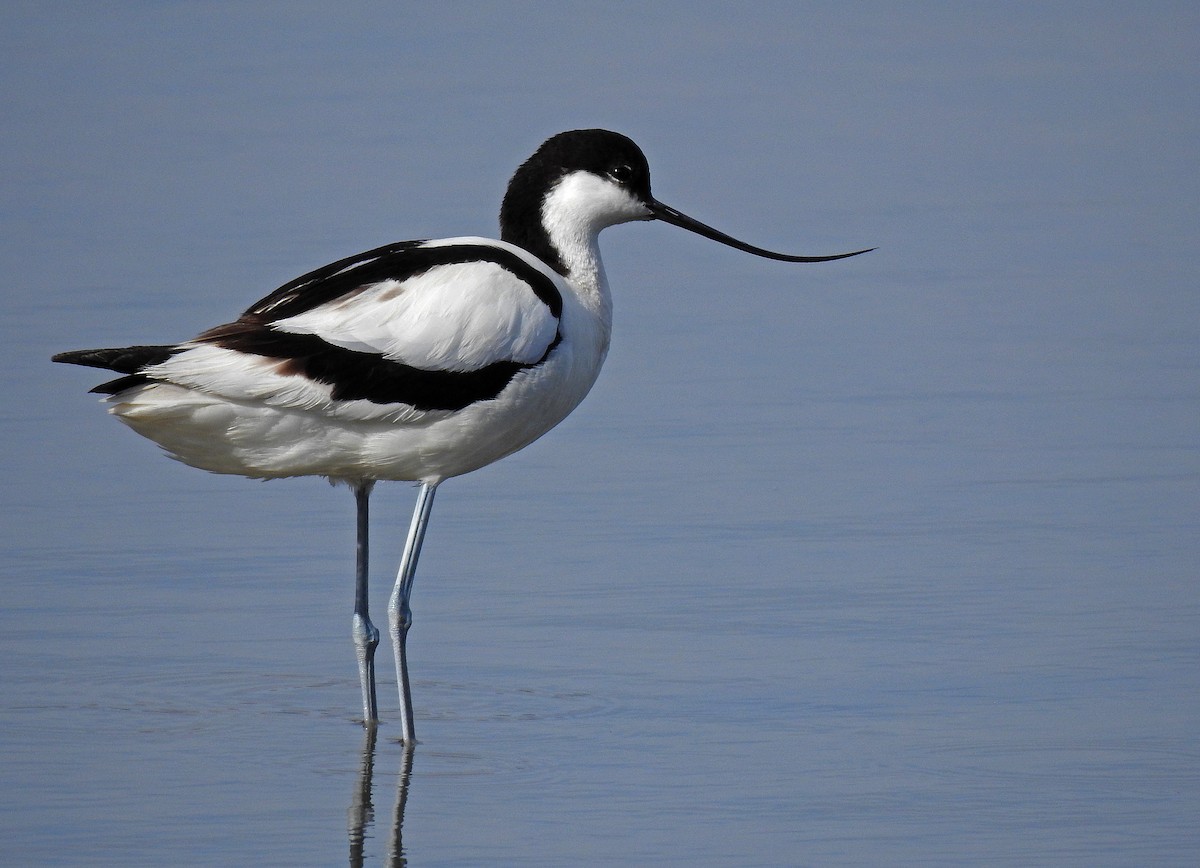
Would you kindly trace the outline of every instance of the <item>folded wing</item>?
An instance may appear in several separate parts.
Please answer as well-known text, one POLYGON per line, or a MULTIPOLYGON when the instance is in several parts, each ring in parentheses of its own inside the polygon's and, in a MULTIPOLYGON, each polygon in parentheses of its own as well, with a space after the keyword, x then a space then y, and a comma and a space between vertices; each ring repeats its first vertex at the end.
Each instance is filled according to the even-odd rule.
POLYGON ((519 371, 540 364, 558 341, 562 299, 553 279, 510 246, 481 239, 452 239, 434 242, 402 242, 345 259, 291 281, 248 309, 237 321, 208 330, 193 341, 173 347, 133 348, 65 353, 59 360, 111 368, 127 375, 96 388, 112 395, 151 382, 166 382, 225 398, 361 418, 382 417, 411 419, 427 411, 453 411, 497 396, 519 371))

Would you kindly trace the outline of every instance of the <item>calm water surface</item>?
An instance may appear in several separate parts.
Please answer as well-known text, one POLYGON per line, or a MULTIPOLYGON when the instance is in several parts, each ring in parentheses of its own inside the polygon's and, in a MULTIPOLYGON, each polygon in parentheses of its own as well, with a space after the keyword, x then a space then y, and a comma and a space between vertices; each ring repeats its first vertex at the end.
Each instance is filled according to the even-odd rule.
MULTIPOLYGON (((907 13, 764 5, 761 20, 670 5, 614 18, 605 5, 520 18, 497 5, 470 19, 352 5, 335 19, 316 5, 281 17, 221 3, 198 6, 119 4, 108 12, 4 11, 7 111, 3 321, 5 474, 0 599, 0 862, 6 865, 659 864, 716 865, 1193 865, 1200 854, 1200 544, 1200 308, 1196 288, 1194 11, 1078 16, 1052 6, 992 17, 916 5, 907 13), (622 128, 647 148, 659 197, 752 241, 814 253, 878 243, 869 258, 805 269, 762 263, 657 225, 614 228, 603 239, 618 309, 613 351, 597 390, 565 425, 522 454, 442 488, 417 579, 410 649, 420 743, 410 756, 396 743, 394 684, 383 667, 381 726, 373 743, 354 720, 359 701, 351 633, 353 498, 317 479, 261 483, 209 476, 164 460, 83 394, 98 377, 47 363, 58 349, 183 338, 223 320, 305 268, 399 237, 491 232, 503 180, 544 134, 587 123, 622 128)), ((378 488, 373 507, 374 606, 381 621, 414 491, 395 483, 378 488)))

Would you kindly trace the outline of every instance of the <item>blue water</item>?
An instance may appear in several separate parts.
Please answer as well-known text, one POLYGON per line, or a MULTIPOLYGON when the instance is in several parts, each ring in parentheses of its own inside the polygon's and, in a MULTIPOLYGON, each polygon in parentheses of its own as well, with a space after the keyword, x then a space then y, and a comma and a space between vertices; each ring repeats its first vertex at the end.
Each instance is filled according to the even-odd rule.
MULTIPOLYGON (((0 14, 5 180, 2 209, 5 485, 0 490, 0 863, 16 865, 194 865, 463 864, 910 865, 1193 865, 1200 851, 1200 297, 1197 293, 1197 13, 1184 4, 1129 12, 1051 4, 990 10, 933 4, 732 7, 502 4, 402 12, 387 4, 119 4, 98 8, 7 5, 0 14), (398 743, 394 683, 383 665, 379 741, 364 740, 351 639, 353 498, 317 479, 262 483, 210 476, 163 459, 84 394, 98 375, 47 362, 60 349, 188 338, 312 266, 394 239, 493 231, 506 176, 547 134, 585 124, 626 131, 648 151, 657 197, 754 243, 815 254, 878 244, 872 255, 815 267, 762 262, 661 225, 618 226, 601 237, 617 307, 613 351, 596 390, 569 420, 526 452, 442 488, 416 581, 410 651, 420 743, 409 759, 398 743)), ((373 499, 373 606, 382 617, 414 491, 382 484, 373 499)))

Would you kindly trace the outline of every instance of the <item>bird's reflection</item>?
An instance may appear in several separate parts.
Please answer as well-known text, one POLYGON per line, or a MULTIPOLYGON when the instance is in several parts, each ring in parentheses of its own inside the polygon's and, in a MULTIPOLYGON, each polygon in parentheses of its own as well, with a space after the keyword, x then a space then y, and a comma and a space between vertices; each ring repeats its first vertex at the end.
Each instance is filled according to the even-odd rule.
MULTIPOLYGON (((351 868, 361 868, 364 864, 366 840, 371 837, 369 833, 375 818, 373 799, 373 780, 377 735, 377 727, 370 726, 365 728, 359 776, 348 811, 349 861, 351 868)), ((393 868, 401 868, 407 864, 402 841, 402 829, 413 755, 412 745, 402 745, 401 750, 394 812, 393 812, 387 865, 393 868)))

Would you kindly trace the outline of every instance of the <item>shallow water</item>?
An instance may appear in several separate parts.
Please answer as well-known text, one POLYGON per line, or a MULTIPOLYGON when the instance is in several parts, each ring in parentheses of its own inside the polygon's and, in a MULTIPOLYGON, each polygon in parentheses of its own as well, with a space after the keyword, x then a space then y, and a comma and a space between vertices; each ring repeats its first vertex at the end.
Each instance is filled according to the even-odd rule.
MULTIPOLYGON (((1199 302, 1195 290, 1195 12, 1074 15, 1053 6, 989 17, 928 6, 899 11, 765 5, 760 20, 669 5, 613 17, 608 6, 518 18, 497 5, 468 20, 352 6, 337 19, 315 6, 282 18, 238 7, 121 5, 108 12, 4 11, 10 196, 0 253, 10 279, 0 329, 6 379, 0 653, 0 863, 50 865, 586 864, 1193 864, 1200 849, 1200 628, 1199 302), (162 459, 85 396, 96 375, 46 362, 59 349, 182 338, 224 319, 306 267, 407 236, 488 232, 506 173, 548 132, 596 122, 629 132, 648 150, 659 198, 752 241, 816 253, 878 243, 868 258, 800 269, 750 259, 663 226, 617 227, 602 238, 618 310, 613 350, 596 391, 560 429, 521 454, 442 488, 417 577, 410 648, 419 742, 410 758, 400 746, 387 649, 380 651, 382 724, 372 745, 354 719, 359 703, 350 631, 354 532, 351 494, 314 479, 259 483, 209 476, 162 459)), ((373 498, 373 604, 381 622, 414 490, 381 484, 373 498)))

